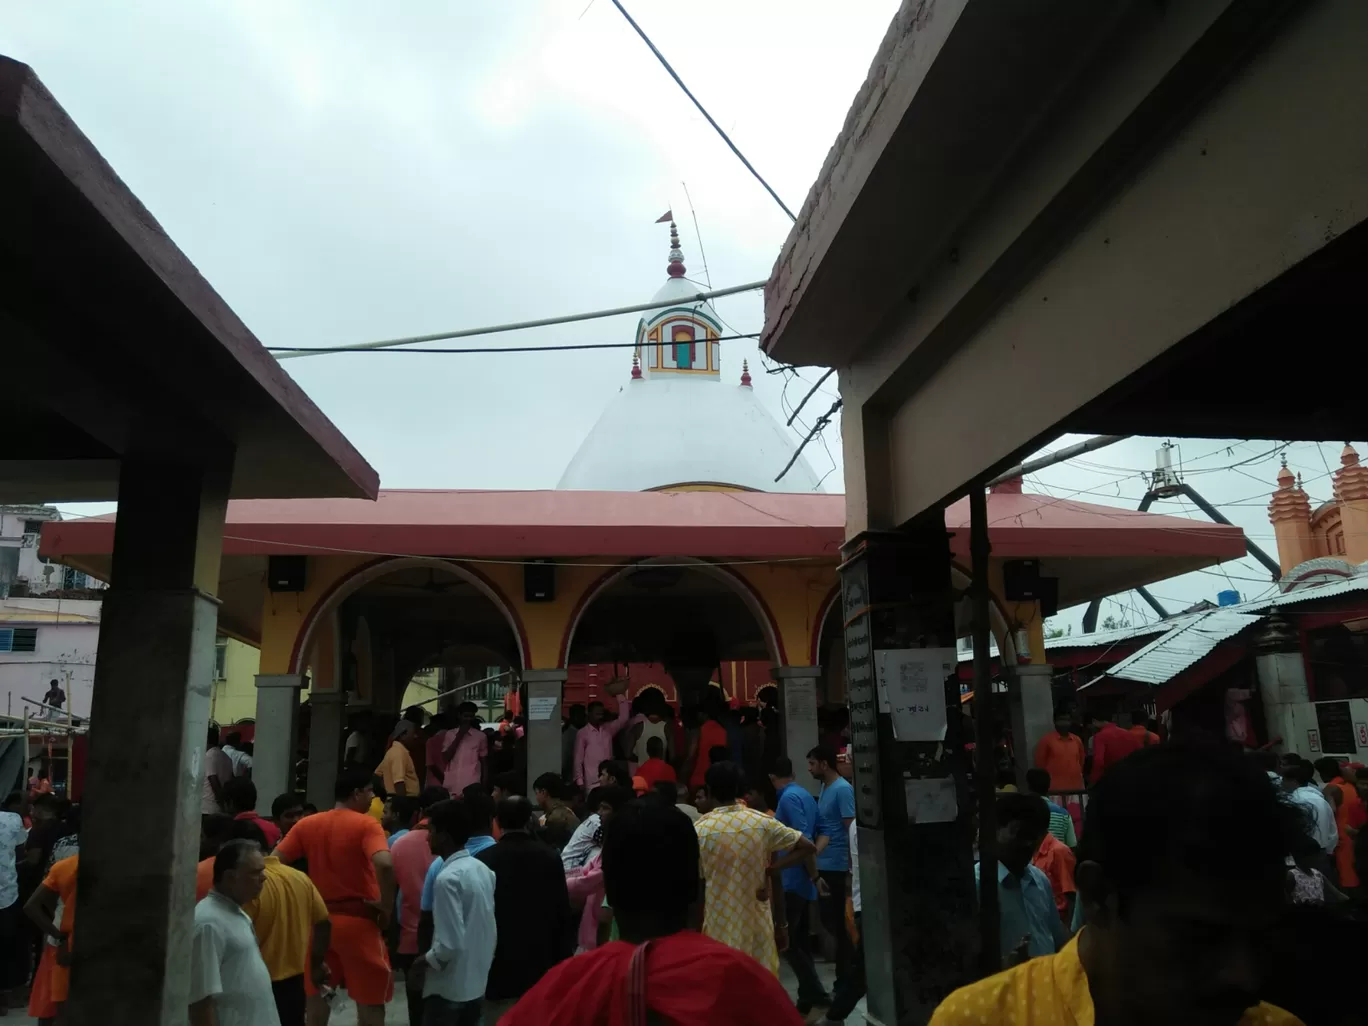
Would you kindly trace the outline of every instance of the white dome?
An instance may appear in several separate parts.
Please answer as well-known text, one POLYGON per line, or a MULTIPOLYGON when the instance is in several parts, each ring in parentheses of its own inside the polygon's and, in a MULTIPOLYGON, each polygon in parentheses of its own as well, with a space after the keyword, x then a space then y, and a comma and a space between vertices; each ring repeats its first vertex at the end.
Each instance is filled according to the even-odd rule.
POLYGON ((726 384, 713 377, 660 375, 628 382, 603 413, 570 462, 557 487, 564 489, 622 491, 641 491, 688 484, 716 484, 760 491, 813 492, 819 480, 801 455, 779 483, 774 480, 794 453, 795 441, 759 402, 751 386, 726 384))

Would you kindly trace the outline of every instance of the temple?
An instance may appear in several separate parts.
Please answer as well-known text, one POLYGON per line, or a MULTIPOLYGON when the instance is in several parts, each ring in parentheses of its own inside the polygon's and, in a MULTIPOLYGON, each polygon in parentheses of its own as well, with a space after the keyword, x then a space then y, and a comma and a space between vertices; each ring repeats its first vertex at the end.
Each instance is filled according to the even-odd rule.
MULTIPOLYGON (((572 458, 556 491, 381 490, 377 500, 329 499, 232 501, 228 506, 219 589, 219 632, 260 648, 256 721, 285 709, 293 718, 290 746, 256 743, 255 777, 264 802, 293 784, 296 750, 308 748, 308 793, 317 804, 328 801, 347 714, 368 709, 384 717, 433 694, 431 669, 450 686, 496 678, 460 694, 539 711, 529 723, 529 773, 560 768, 559 724, 565 706, 595 699, 609 680, 626 675, 631 698, 655 688, 678 708, 714 685, 733 703, 751 704, 765 684, 777 684, 786 748, 803 754, 816 742, 818 710, 847 700, 836 569, 846 532, 843 496, 824 493, 801 455, 779 485, 773 480, 794 455, 795 442, 755 397, 746 367, 726 366, 720 319, 686 278, 677 230, 672 226, 667 280, 654 297, 661 305, 641 319, 623 386, 572 458), (295 699, 280 705, 282 687, 295 699)), ((1048 729, 1051 694, 1040 601, 1008 598, 1011 565, 1026 562, 1053 585, 1052 601, 1064 607, 1244 554, 1239 529, 1025 493, 1019 480, 1008 480, 989 493, 993 633, 1028 697, 1027 733, 1048 729)), ((46 524, 41 551, 102 579, 109 579, 113 517, 46 524)), ((967 503, 947 510, 956 590, 968 586, 967 503)), ((956 629, 968 633, 969 602, 960 599, 956 629)))

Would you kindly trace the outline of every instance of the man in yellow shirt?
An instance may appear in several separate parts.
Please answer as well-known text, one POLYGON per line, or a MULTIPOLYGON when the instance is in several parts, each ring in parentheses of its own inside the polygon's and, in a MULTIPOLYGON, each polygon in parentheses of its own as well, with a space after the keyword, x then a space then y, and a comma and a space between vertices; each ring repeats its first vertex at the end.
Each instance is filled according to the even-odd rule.
MULTIPOLYGON (((263 960, 270 974, 273 993, 281 1026, 304 1026, 306 1019, 305 971, 310 972, 316 986, 322 986, 327 974, 324 958, 330 945, 331 929, 328 909, 318 889, 306 874, 284 864, 274 855, 265 858, 265 878, 261 894, 242 909, 252 921, 263 960)), ((260 829, 250 822, 239 821, 234 835, 264 843, 260 829)))
POLYGON ((417 797, 419 790, 418 778, 414 762, 406 743, 410 736, 418 729, 410 720, 400 719, 393 730, 389 749, 376 771, 383 781, 384 791, 390 795, 417 797))
POLYGON ((930 1026, 979 1026, 1011 1022, 1016 1026, 1298 1026, 1300 1019, 1259 999, 1267 985, 1259 977, 1255 950, 1259 933, 1277 922, 1283 898, 1288 840, 1297 826, 1263 771, 1236 752, 1171 745, 1145 747, 1109 768, 1091 793, 1079 849, 1076 882, 1086 925, 1058 954, 1035 958, 952 993, 933 1014, 930 1026))

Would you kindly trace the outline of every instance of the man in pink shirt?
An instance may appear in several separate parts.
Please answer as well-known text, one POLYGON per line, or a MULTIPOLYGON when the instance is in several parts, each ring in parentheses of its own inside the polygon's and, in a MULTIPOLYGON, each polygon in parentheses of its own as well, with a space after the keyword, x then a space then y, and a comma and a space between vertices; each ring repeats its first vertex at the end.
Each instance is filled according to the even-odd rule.
POLYGON ((1097 730, 1093 737, 1091 770, 1089 776, 1089 784, 1096 784, 1105 770, 1144 745, 1144 739, 1123 729, 1112 720, 1107 720, 1095 715, 1093 719, 1093 725, 1097 730))
MULTIPOLYGON (((398 892, 398 920, 400 931, 395 966, 406 971, 419 952, 418 933, 421 914, 420 903, 424 879, 434 859, 429 842, 427 812, 432 805, 449 797, 444 788, 428 786, 418 796, 420 819, 416 825, 391 842, 391 853, 398 892)), ((420 1023, 422 1019, 422 990, 408 989, 407 996, 410 1023, 420 1023)))
POLYGON ((458 726, 443 735, 443 785, 452 795, 460 794, 468 785, 484 783, 485 769, 488 754, 488 740, 476 722, 477 706, 467 701, 458 707, 458 726))
POLYGON ((613 758, 613 737, 627 725, 630 717, 630 705, 625 696, 627 685, 626 680, 615 680, 605 687, 606 694, 617 698, 617 712, 614 720, 608 720, 604 703, 597 701, 590 703, 587 709, 588 723, 577 732, 574 744, 573 770, 575 783, 580 786, 592 786, 597 781, 600 763, 613 758))

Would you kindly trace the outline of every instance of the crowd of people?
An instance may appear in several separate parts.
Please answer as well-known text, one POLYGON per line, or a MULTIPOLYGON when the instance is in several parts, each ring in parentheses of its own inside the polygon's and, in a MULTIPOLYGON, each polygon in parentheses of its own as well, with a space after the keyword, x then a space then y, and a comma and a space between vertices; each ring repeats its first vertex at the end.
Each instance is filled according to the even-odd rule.
MULTIPOLYGON (((695 735, 673 744, 666 715, 649 708, 627 717, 590 706, 574 739, 569 774, 543 773, 526 788, 516 768, 492 772, 489 737, 467 707, 433 728, 411 713, 387 732, 388 747, 352 747, 329 810, 317 811, 298 793, 281 794, 264 817, 240 738, 211 736, 205 778, 187 1016, 192 1026, 326 1026, 341 994, 356 1002, 359 1026, 380 1026, 398 987, 411 1026, 578 1026, 589 1023, 837 1023, 849 1017, 866 989, 854 792, 830 743, 814 746, 801 769, 760 742, 762 774, 733 758, 726 713, 705 714, 695 735), (829 942, 836 977, 829 988, 816 966, 820 944, 829 942), (778 982, 781 957, 798 983, 793 999, 778 982)), ((1010 773, 999 780, 996 844, 1002 973, 951 994, 935 1011, 935 1026, 991 1022, 1108 1022, 1297 1023, 1269 997, 1313 1023, 1340 1023, 1340 1003, 1307 999, 1300 930, 1335 939, 1335 919, 1286 917, 1340 913, 1351 923, 1361 900, 1368 775, 1361 766, 1178 744, 1102 721, 1085 744, 1065 714, 1041 743, 1021 791, 1010 773), (1280 940, 1281 975, 1265 971, 1269 933, 1280 940), (1144 1001, 1133 1000, 1138 978, 1148 981, 1144 1001)), ((0 935, 0 996, 16 995, 30 979, 29 1013, 59 1025, 68 987, 79 853, 79 808, 50 793, 0 810, 0 851, 16 850, 12 877, 0 874, 0 935)), ((516 751, 519 723, 493 728, 516 751)))

